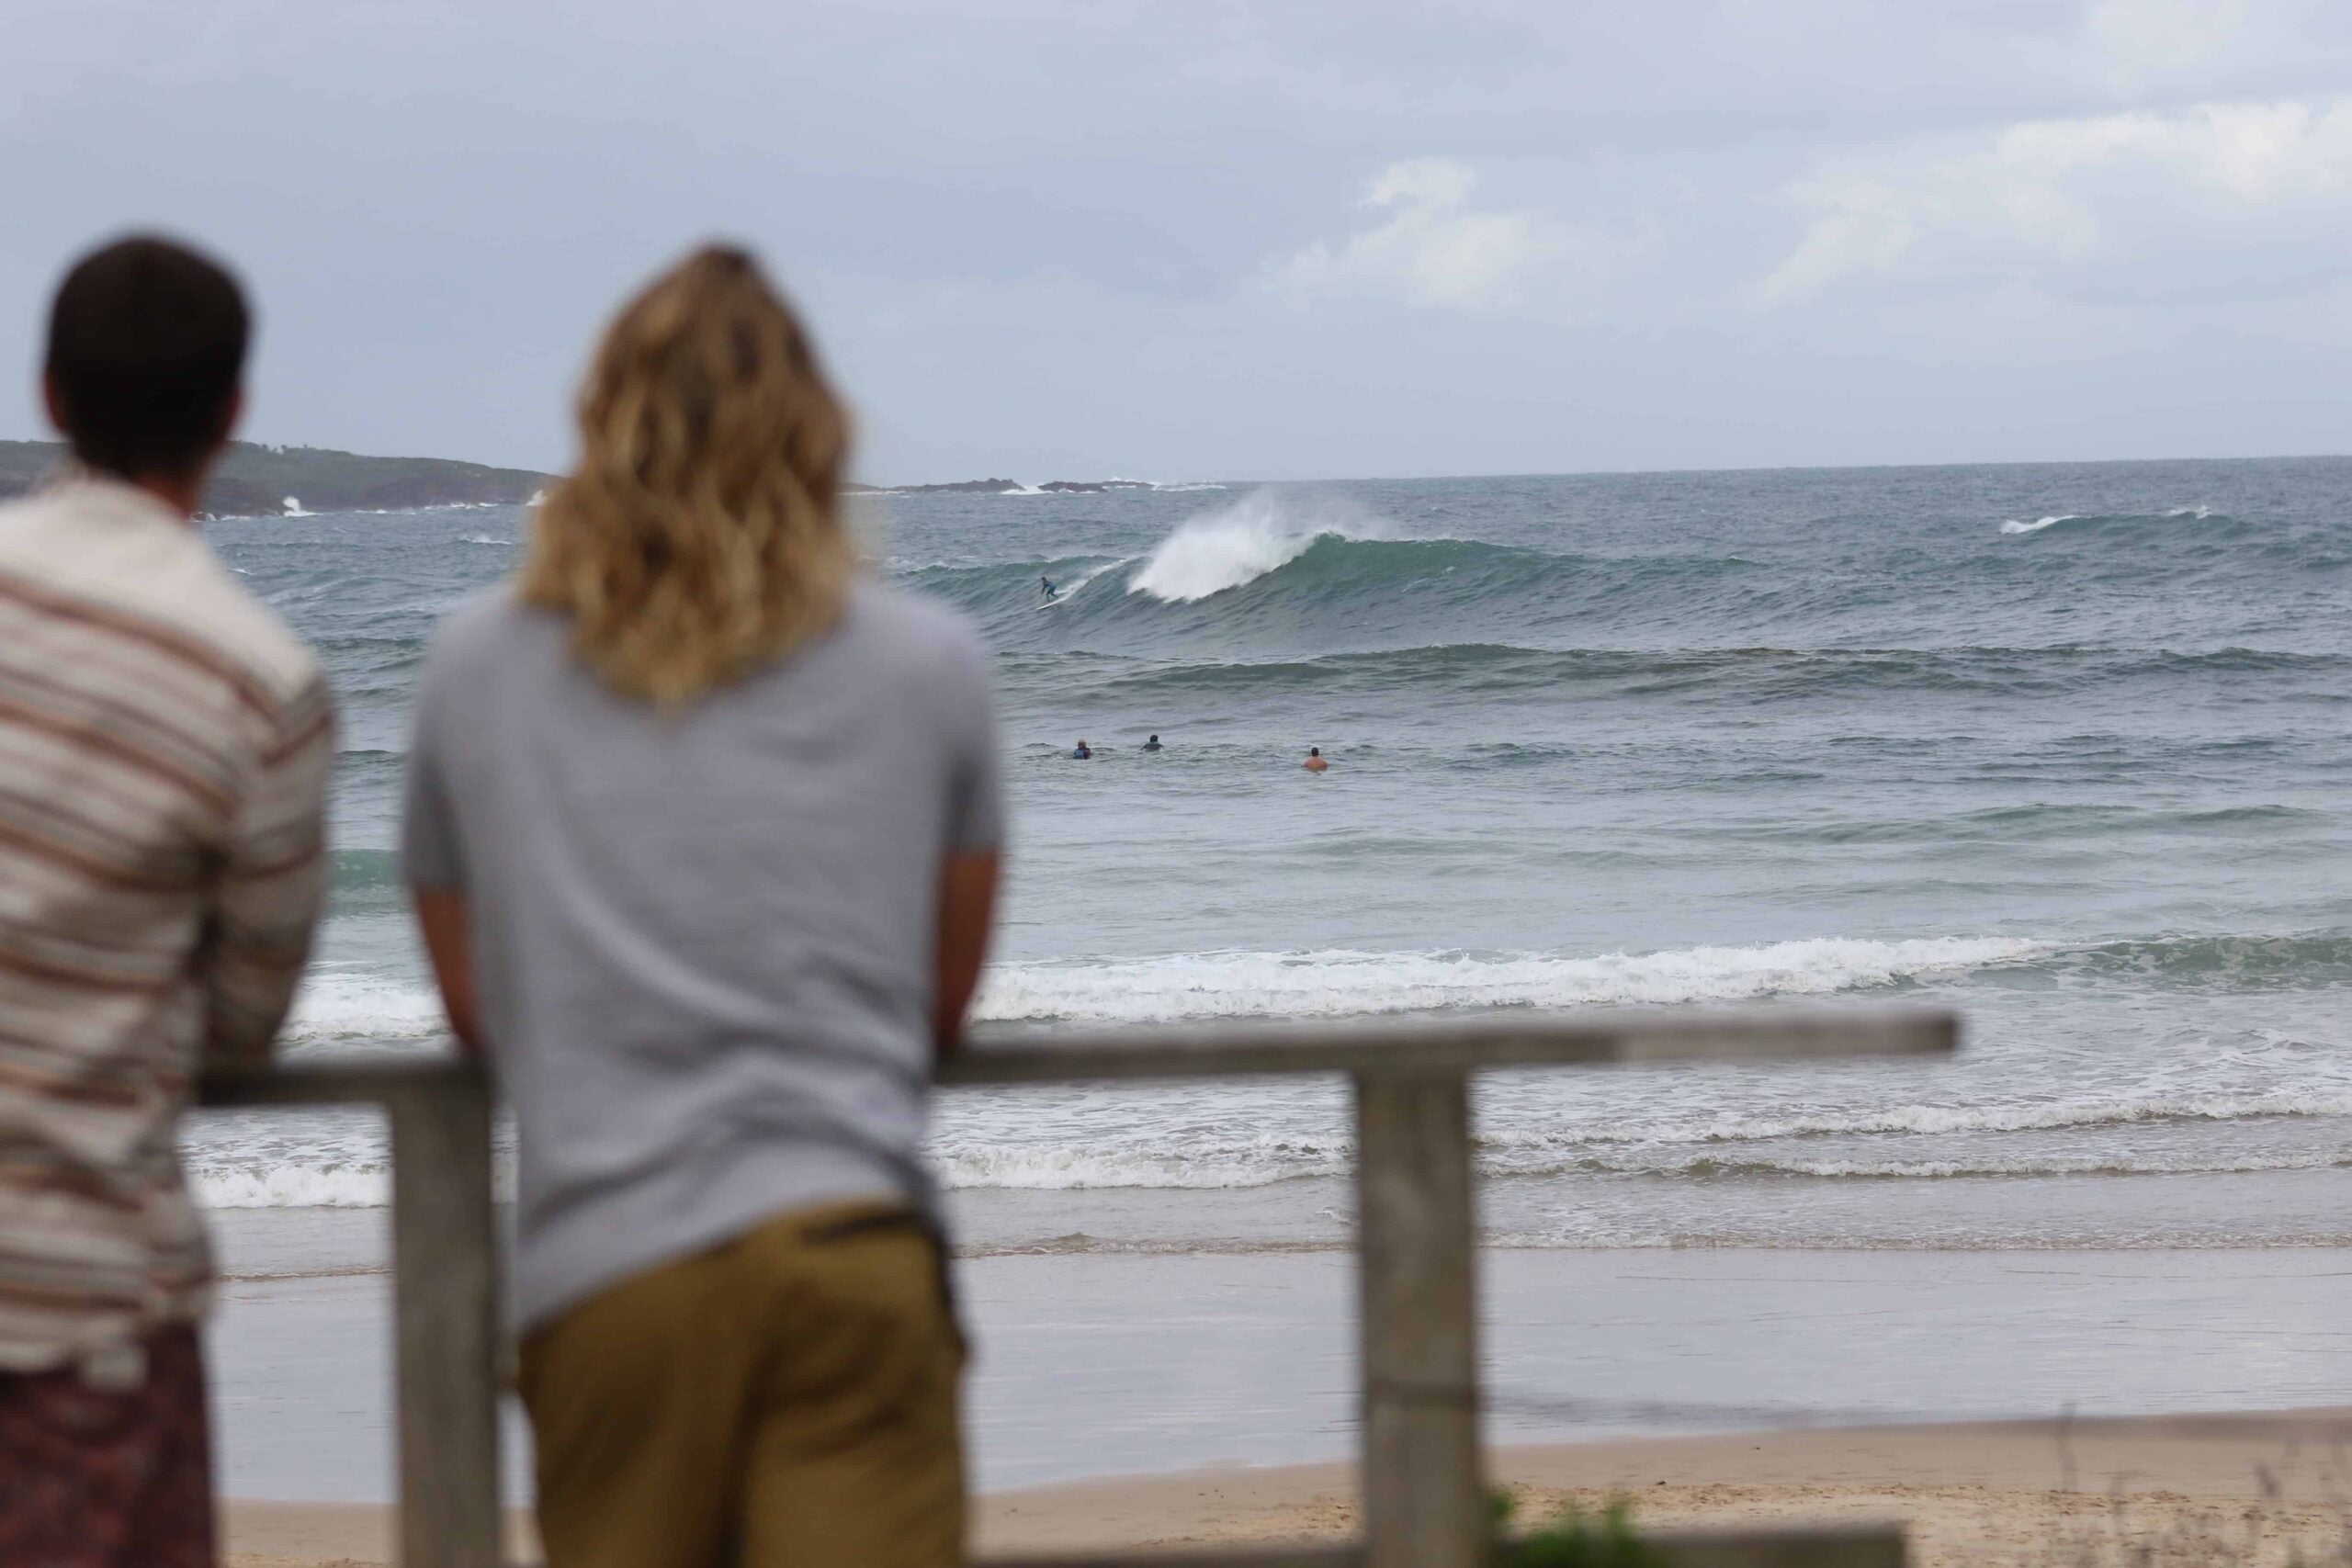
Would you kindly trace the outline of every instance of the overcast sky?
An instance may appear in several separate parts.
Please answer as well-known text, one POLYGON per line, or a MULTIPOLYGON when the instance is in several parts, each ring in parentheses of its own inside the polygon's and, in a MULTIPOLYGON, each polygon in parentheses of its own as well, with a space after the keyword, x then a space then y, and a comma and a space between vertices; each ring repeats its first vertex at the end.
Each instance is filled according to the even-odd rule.
POLYGON ((0 112, 0 436, 40 434, 28 386, 48 289, 77 249, 125 226, 161 226, 204 241, 243 269, 262 310, 250 437, 554 468, 567 461, 570 389, 598 323, 634 282, 701 236, 750 241, 803 305, 862 415, 866 478, 1302 478, 1741 466, 2317 453, 2352 451, 2352 6, 2325 0, 1674 0, 1226 3, 1219 0, 9 0, 0 112))

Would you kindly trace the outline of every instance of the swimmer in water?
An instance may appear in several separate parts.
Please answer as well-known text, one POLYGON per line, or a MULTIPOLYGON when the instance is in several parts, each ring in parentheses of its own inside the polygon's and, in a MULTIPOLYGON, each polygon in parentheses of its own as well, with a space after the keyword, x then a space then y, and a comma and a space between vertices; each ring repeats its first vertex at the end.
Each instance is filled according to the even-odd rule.
POLYGON ((1164 750, 1158 735, 1154 734, 1149 737, 1148 742, 1140 749, 1147 752, 1157 752, 1164 750))
POLYGON ((1319 774, 1329 769, 1329 763, 1320 754, 1319 748, 1310 747, 1309 753, 1303 765, 1306 770, 1319 774))
POLYGON ((1043 603, 1056 603, 1059 595, 1057 587, 1047 578, 1041 574, 1040 580, 1043 603))
POLYGON ((1084 739, 1080 739, 1072 753, 1070 753, 1072 760, 1091 760, 1093 754, 1084 739))

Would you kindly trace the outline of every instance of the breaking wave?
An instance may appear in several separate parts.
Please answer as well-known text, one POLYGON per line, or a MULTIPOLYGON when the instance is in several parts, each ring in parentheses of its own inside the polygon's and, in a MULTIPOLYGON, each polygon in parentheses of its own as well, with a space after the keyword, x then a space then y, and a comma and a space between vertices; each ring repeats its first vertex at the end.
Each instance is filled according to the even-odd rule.
MULTIPOLYGON (((997 964, 989 969, 973 1015, 980 1023, 1148 1024, 1227 1019, 1374 1017, 1414 1012, 1668 1005, 1829 995, 2026 964, 2056 977, 2128 973, 2184 986, 2229 988, 2352 986, 2352 933, 2192 936, 2106 942, 2060 942, 1994 936, 1891 940, 1815 938, 1757 945, 1581 956, 1525 953, 1347 951, 1215 952, 997 964)), ((445 1032, 439 1000, 423 983, 324 966, 305 980, 287 1032, 290 1044, 432 1040, 445 1032)))
MULTIPOLYGON (((2077 1103, 1972 1106, 1905 1105, 1777 1115, 1702 1116, 1640 1122, 1585 1122, 1554 1131, 1524 1129, 1485 1134, 1476 1140, 1477 1167, 1489 1179, 1525 1179, 1580 1175, 1721 1180, 1792 1178, 1881 1180, 2039 1176, 2222 1174, 2352 1167, 2352 1149, 2217 1148, 2095 1151, 2014 1143, 1972 1152, 1913 1152, 1909 1140, 1962 1134, 2041 1133, 2197 1122, 2352 1115, 2352 1091, 2260 1095, 2150 1096, 2077 1103), (1807 1153, 1807 1145, 1842 1139, 1836 1152, 1807 1153), (1879 1140, 1858 1153, 1853 1139, 1879 1140)), ((1116 1188, 1207 1190, 1261 1187, 1287 1180, 1343 1176, 1351 1169, 1352 1144, 1345 1135, 1235 1132, 1188 1134, 1178 1145, 1160 1139, 1119 1139, 1080 1144, 1029 1143, 943 1133, 931 1151, 950 1188, 1053 1190, 1116 1188)))
POLYGON ((1299 558, 1320 539, 1366 539, 1379 536, 1379 525, 1358 507, 1334 500, 1305 504, 1270 491, 1259 491, 1224 509, 1185 521, 1160 543, 1128 583, 1128 591, 1168 603, 1192 603, 1242 586, 1299 558))
POLYGON ((306 976, 282 1036, 288 1044, 297 1046, 342 1042, 422 1041, 445 1034, 445 1017, 437 995, 423 984, 373 974, 321 965, 306 976))
POLYGON ((2027 958, 2041 949, 2033 942, 2003 937, 1890 941, 1832 939, 1580 958, 1547 955, 1348 952, 1189 953, 1141 959, 1080 960, 1004 965, 990 972, 976 1016, 997 1021, 1170 1022, 1222 1018, 1302 1018, 1363 1016, 1460 1009, 1539 1009, 1722 1001, 1839 992, 2027 958))

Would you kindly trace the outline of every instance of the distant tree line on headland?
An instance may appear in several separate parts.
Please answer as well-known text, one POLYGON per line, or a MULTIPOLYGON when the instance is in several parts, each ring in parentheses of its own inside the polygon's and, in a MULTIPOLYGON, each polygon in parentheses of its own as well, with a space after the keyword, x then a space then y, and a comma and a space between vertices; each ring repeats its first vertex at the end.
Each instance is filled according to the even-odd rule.
MULTIPOLYGON (((292 500, 305 512, 390 511, 453 504, 522 504, 554 482, 555 475, 438 458, 371 457, 330 449, 235 442, 214 474, 206 492, 204 513, 214 518, 285 515, 292 500)), ((1055 480, 1033 488, 1012 479, 989 479, 946 483, 888 487, 853 483, 843 487, 853 493, 1091 493, 1154 487, 1138 480, 1055 480)), ((0 502, 26 493, 51 478, 66 457, 62 443, 0 441, 0 502)))
MULTIPOLYGON (((322 448, 272 446, 235 442, 208 485, 203 510, 216 518, 285 514, 290 499, 307 512, 394 510, 465 503, 523 503, 552 482, 551 475, 436 458, 370 457, 322 448)), ((0 500, 19 495, 41 484, 65 459, 62 445, 50 442, 0 442, 0 500)))

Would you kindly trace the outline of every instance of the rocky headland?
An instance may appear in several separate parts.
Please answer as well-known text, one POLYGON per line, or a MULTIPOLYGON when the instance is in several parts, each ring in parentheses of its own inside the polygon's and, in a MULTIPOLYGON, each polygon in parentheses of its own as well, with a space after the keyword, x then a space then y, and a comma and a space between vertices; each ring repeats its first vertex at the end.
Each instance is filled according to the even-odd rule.
MULTIPOLYGON (((321 448, 269 446, 240 442, 233 444, 207 487, 203 510, 212 517, 271 516, 296 512, 393 511, 460 504, 521 504, 553 481, 544 473, 436 458, 372 457, 321 448)), ((0 500, 34 489, 60 468, 67 456, 61 443, 0 441, 0 500)))
MULTIPOLYGON (((373 457, 322 448, 275 446, 239 442, 232 445, 206 490, 204 514, 217 518, 273 516, 306 513, 410 510, 447 505, 525 503, 555 481, 555 475, 439 458, 373 457)), ((1118 479, 1090 480, 1056 479, 1035 487, 1013 479, 989 478, 943 483, 888 486, 851 483, 849 492, 871 494, 1091 494, 1156 488, 1146 481, 1118 479)), ((0 501, 24 493, 42 483, 63 466, 67 453, 60 442, 0 442, 0 501)))

